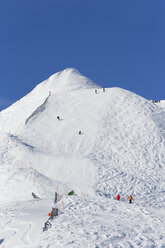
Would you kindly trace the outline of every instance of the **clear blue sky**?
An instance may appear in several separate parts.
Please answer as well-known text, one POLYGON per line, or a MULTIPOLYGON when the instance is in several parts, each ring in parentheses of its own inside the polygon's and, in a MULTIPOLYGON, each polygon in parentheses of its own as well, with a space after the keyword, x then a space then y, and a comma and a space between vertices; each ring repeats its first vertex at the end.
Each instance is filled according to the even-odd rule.
POLYGON ((127 89, 148 99, 165 99, 165 0, 0 0, 0 110, 8 106, 8 105, 21 98, 33 89, 36 85, 56 72, 72 66, 99 84, 101 80, 103 87, 116 86, 127 89))

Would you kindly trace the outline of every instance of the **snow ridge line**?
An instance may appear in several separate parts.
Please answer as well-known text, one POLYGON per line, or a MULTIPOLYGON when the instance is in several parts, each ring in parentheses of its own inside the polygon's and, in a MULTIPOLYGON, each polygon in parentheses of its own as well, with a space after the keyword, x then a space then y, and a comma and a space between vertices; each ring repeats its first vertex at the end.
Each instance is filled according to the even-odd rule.
POLYGON ((26 125, 29 121, 29 120, 40 112, 44 111, 45 108, 44 108, 47 103, 48 100, 51 94, 51 91, 48 96, 42 104, 38 107, 37 108, 26 120, 25 123, 26 125))

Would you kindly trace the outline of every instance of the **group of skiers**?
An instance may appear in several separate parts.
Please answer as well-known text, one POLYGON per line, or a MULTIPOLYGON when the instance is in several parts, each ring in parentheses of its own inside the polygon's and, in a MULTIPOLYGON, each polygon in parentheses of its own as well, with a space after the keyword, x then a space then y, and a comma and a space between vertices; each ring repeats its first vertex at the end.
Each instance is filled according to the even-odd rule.
MULTIPOLYGON (((97 89, 95 89, 95 94, 97 94, 97 89)), ((105 92, 105 88, 103 88, 103 92, 105 92)))
MULTIPOLYGON (((129 203, 131 204, 133 199, 132 195, 130 195, 129 198, 129 203)), ((117 198, 118 202, 120 199, 120 195, 118 193, 117 198)))

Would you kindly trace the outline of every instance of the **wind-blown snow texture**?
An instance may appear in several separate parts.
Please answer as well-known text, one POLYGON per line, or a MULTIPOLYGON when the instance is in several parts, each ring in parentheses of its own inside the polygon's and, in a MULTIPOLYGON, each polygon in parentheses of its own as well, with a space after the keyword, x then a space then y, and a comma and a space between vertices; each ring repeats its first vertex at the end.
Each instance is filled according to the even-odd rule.
POLYGON ((53 75, 47 80, 37 86, 33 91, 5 110, 0 113, 0 224, 0 247, 36 247, 40 248, 51 247, 87 247, 91 248, 98 247, 165 247, 165 116, 165 102, 153 103, 131 92, 118 88, 108 88, 104 91, 93 82, 74 69, 67 69, 53 75), (59 209, 59 216, 50 222, 53 226, 43 233, 42 229, 54 204, 54 193, 57 189, 60 197, 56 205, 59 209), (133 195, 133 204, 128 203, 129 194, 133 195), (73 196, 66 195, 71 189, 77 193, 73 196), (38 200, 32 198, 32 191, 39 196, 38 200), (116 197, 119 192, 121 200, 117 202, 116 197), (60 121, 56 117, 60 115, 60 121))

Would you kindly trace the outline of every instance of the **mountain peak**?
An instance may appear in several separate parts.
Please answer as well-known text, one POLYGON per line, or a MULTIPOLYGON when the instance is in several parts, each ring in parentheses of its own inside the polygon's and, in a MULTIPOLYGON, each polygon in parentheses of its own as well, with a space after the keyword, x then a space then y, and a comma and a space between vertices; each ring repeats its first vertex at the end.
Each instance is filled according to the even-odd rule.
POLYGON ((86 77, 82 75, 79 71, 74 68, 68 68, 64 70, 54 74, 48 78, 49 79, 40 84, 40 85, 42 84, 45 88, 46 84, 48 88, 49 86, 49 90, 56 92, 69 91, 74 91, 87 88, 98 88, 99 86, 93 82, 93 81, 86 77))

